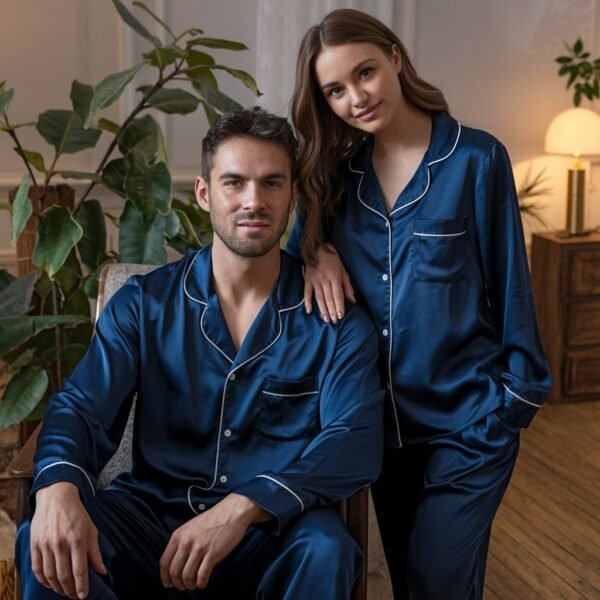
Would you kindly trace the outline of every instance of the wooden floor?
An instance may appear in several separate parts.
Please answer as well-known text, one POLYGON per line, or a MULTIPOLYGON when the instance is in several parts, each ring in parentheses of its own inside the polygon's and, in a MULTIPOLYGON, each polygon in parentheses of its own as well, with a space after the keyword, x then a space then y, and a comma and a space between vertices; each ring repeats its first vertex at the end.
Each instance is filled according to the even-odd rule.
MULTIPOLYGON (((567 405, 544 405, 530 427, 521 433, 521 451, 511 483, 494 523, 487 566, 485 600, 528 600, 533 599, 600 600, 600 401, 567 405)), ((389 576, 375 523, 375 516, 370 514, 368 600, 388 600, 392 598, 389 576)))
POLYGON ((520 454, 512 481, 494 524, 486 577, 486 600, 571 599, 600 599, 600 401, 567 405, 544 405, 529 429, 522 433, 520 454))

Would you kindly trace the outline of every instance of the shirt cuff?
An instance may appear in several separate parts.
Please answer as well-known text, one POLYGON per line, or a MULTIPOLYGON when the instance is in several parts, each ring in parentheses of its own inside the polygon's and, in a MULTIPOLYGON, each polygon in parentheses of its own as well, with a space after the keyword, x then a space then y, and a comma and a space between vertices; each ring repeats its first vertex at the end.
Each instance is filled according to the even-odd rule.
POLYGON ((547 394, 547 391, 534 388, 515 378, 503 376, 502 381, 503 391, 503 402, 501 406, 497 411, 500 417, 510 424, 516 427, 527 427, 530 423, 537 412, 542 405, 547 394))
POLYGON ((304 503, 298 494, 276 475, 268 474, 262 474, 236 489, 236 493, 246 496, 257 504, 262 509, 274 515, 276 521, 272 531, 277 535, 296 517, 306 509, 304 503))
POLYGON ((83 502, 86 504, 94 498, 95 494, 95 487, 91 478, 87 472, 76 464, 66 461, 58 461, 49 464, 41 468, 34 479, 29 497, 29 505, 32 514, 35 509, 35 493, 41 488, 62 481, 71 483, 77 486, 83 502))

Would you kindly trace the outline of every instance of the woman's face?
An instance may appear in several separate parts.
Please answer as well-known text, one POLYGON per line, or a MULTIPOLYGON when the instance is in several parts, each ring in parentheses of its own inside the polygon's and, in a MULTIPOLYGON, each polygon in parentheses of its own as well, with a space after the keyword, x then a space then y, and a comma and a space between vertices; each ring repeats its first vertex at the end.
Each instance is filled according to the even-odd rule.
POLYGON ((392 46, 392 57, 386 55, 378 46, 368 43, 350 43, 325 47, 318 55, 315 62, 315 76, 327 102, 335 114, 351 126, 366 132, 374 134, 384 130, 397 113, 402 97, 398 74, 401 69, 400 52, 396 46, 392 46))

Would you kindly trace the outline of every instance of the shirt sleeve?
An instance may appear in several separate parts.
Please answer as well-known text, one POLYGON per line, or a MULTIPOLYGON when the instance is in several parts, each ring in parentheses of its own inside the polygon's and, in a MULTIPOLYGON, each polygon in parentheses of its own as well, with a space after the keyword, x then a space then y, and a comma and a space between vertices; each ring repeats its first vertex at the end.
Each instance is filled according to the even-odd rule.
POLYGON ((127 422, 137 381, 139 353, 139 287, 133 278, 115 293, 101 314, 96 325, 96 332, 86 353, 74 371, 65 381, 62 390, 52 396, 47 405, 35 456, 34 480, 30 496, 31 510, 35 508, 35 494, 38 489, 59 481, 69 481, 77 486, 83 499, 94 497, 97 476, 117 448, 127 422))
POLYGON ((263 473, 236 489, 237 493, 247 496, 265 510, 276 516, 272 526, 277 533, 299 514, 311 508, 326 505, 345 499, 378 477, 383 454, 383 391, 377 366, 378 346, 376 333, 373 325, 360 307, 353 306, 341 322, 335 354, 321 388, 320 409, 321 430, 305 449, 301 456, 282 471, 263 473))
POLYGON ((503 359, 503 369, 501 376, 503 402, 498 412, 501 417, 514 426, 526 427, 543 403, 551 385, 550 373, 539 335, 532 292, 520 212, 509 158, 506 150, 500 143, 496 143, 486 158, 477 178, 475 193, 475 210, 477 234, 485 280, 488 302, 501 339, 503 359))

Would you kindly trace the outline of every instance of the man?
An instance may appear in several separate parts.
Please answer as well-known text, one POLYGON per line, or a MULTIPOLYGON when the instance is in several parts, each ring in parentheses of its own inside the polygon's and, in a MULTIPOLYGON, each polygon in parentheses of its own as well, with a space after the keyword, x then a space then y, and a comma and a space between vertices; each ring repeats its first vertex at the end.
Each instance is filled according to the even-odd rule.
POLYGON ((17 550, 25 598, 85 598, 231 597, 347 599, 361 567, 360 553, 331 504, 351 494, 378 476, 382 452, 382 396, 376 363, 377 341, 374 328, 360 307, 351 307, 347 318, 334 327, 304 312, 302 267, 278 248, 295 200, 295 139, 287 121, 257 109, 237 111, 220 117, 203 140, 202 176, 195 181, 199 207, 210 212, 215 235, 213 246, 160 268, 145 277, 134 277, 117 292, 100 316, 90 350, 62 389, 49 403, 38 445, 32 494, 33 518, 18 531, 17 550), (94 480, 119 443, 135 392, 138 396, 135 412, 132 471, 119 475, 105 491, 95 491, 94 480))

